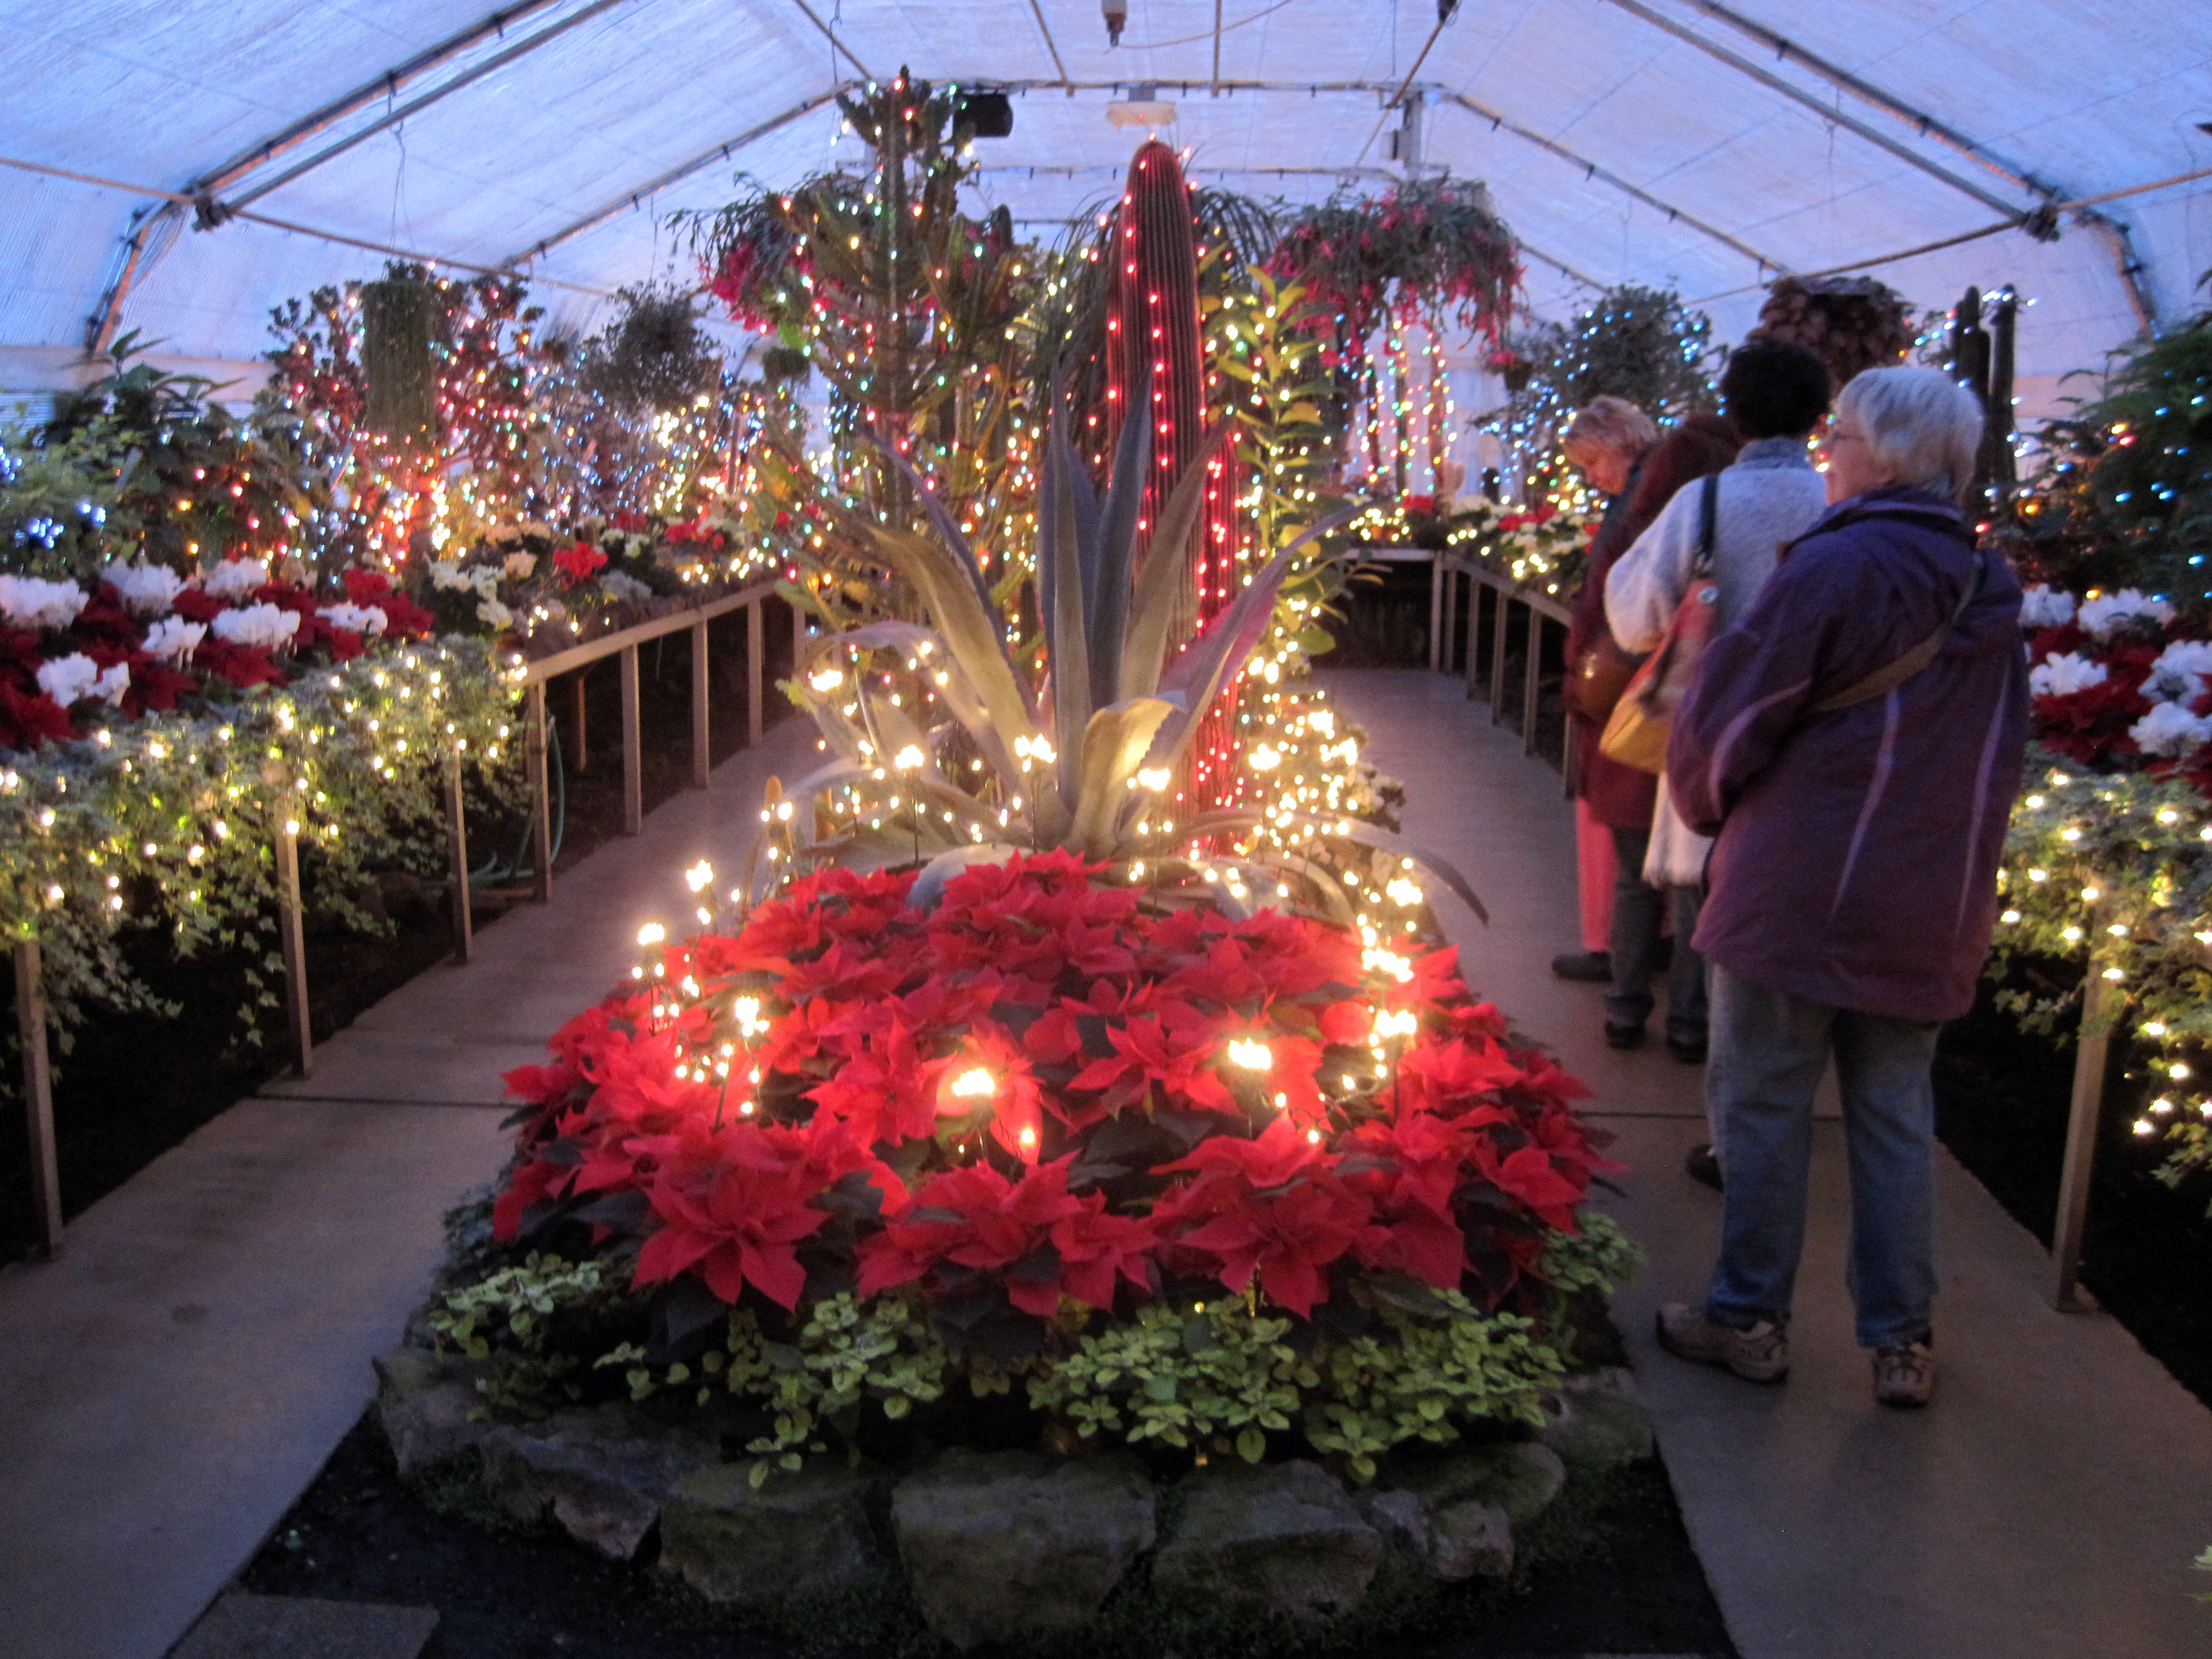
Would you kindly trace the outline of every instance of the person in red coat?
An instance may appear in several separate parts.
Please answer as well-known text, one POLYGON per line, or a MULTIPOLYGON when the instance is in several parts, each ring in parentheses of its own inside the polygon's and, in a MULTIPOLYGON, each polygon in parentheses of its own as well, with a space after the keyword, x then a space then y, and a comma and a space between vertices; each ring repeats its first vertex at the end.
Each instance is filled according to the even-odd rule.
MULTIPOLYGON (((1684 485, 1728 467, 1739 444, 1729 424, 1717 416, 1693 414, 1662 435, 1644 412, 1623 400, 1606 396, 1579 412, 1563 434, 1562 450, 1609 501, 1590 547, 1586 573, 1573 608, 1565 658, 1571 678, 1592 652, 1621 650, 1607 628, 1603 595, 1609 570, 1684 485)), ((1642 870, 1656 803, 1656 777, 1609 759, 1598 751, 1602 724, 1569 710, 1574 722, 1577 837, 1608 839, 1615 867, 1606 951, 1588 950, 1555 957, 1552 970, 1562 978, 1611 983, 1620 967, 1650 960, 1666 907, 1666 895, 1643 881, 1642 870)), ((1607 1021, 1607 1039, 1615 1047, 1635 1048, 1644 1038, 1643 1026, 1607 1021)), ((1585 937, 1600 932, 1585 916, 1585 937)), ((1615 986, 1626 998, 1643 988, 1615 986)))

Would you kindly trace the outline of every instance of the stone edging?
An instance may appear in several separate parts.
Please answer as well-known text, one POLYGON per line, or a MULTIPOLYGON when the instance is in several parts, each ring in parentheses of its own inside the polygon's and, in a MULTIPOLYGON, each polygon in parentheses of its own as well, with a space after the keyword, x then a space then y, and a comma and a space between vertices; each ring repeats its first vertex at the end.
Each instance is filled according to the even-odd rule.
POLYGON ((1357 1605, 1389 1550, 1400 1551, 1438 1580, 1503 1579, 1513 1571, 1516 1534, 1549 1506, 1572 1470, 1610 1469, 1651 1454, 1651 1422, 1628 1371, 1607 1369, 1569 1379, 1535 1437, 1394 1455, 1372 1486, 1351 1492, 1317 1462, 1205 1464, 1163 1488, 1127 1451, 1069 1458, 1030 1452, 944 1451, 906 1473, 821 1460, 754 1488, 748 1463, 722 1462, 712 1441, 617 1405, 565 1412, 520 1426, 471 1419, 480 1401, 462 1369, 418 1348, 380 1357, 377 1412, 403 1477, 473 1450, 489 1496, 520 1522, 552 1521, 611 1559, 634 1559, 657 1528, 659 1564, 709 1601, 756 1610, 878 1589, 896 1572, 933 1631, 957 1647, 1034 1643, 1085 1624, 1141 1561, 1158 1596, 1224 1613, 1319 1623, 1357 1605))

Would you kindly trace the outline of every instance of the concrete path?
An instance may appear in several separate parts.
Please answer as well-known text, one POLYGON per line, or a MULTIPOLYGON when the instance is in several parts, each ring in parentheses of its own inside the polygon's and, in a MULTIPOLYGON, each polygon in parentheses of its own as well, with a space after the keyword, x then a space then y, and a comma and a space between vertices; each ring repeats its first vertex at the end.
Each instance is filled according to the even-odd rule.
POLYGON ((2212 1653, 2212 1608, 2190 1598, 2212 1585, 2188 1563, 2212 1540, 2212 1417, 2109 1318, 2053 1313, 2044 1299, 2044 1253, 1947 1154, 1940 1168, 1939 1397, 1924 1414, 1897 1413, 1873 1405, 1866 1357, 1853 1346, 1841 1263, 1847 1218, 1839 1124, 1816 1127, 1813 1216, 1793 1331, 1793 1376, 1784 1388, 1760 1388, 1662 1354, 1649 1334, 1655 1306, 1700 1291, 1717 1238, 1719 1199, 1680 1173, 1682 1154, 1704 1136, 1700 1070, 1681 1066, 1656 1047, 1622 1055, 1603 1046, 1601 988, 1554 980, 1549 956, 1577 948, 1572 820, 1557 778, 1444 675, 1377 671, 1322 675, 1344 711, 1369 729, 1369 758, 1407 786, 1407 831, 1459 863, 1492 915, 1486 930, 1444 900, 1469 980, 1595 1089, 1591 1113, 1620 1137, 1613 1153, 1633 1167, 1616 1211, 1651 1255, 1650 1267, 1619 1308, 1689 1529, 1744 1659, 2164 1659, 2212 1653))
POLYGON ((441 1214, 496 1172, 503 1158, 498 1072, 541 1057, 544 1037, 627 972, 641 923, 659 919, 676 932, 693 906, 680 873, 702 857, 733 871, 770 771, 788 778, 811 766, 810 735, 794 720, 717 770, 708 790, 681 795, 651 815, 641 837, 605 846, 558 882, 552 906, 520 908, 482 931, 473 964, 429 969, 319 1050, 313 1077, 281 1084, 224 1113, 76 1220, 59 1261, 0 1270, 0 1652, 10 1659, 161 1659, 247 1560, 359 1416, 373 1389, 369 1358, 392 1345, 441 1256, 441 1214))

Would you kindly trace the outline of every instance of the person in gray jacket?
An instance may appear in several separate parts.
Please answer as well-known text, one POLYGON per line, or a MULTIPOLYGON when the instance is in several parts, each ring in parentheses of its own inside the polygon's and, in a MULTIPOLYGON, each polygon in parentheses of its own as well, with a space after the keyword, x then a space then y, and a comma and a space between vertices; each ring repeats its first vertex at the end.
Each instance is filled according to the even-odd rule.
MULTIPOLYGON (((1708 485, 1713 489, 1717 632, 1741 614, 1774 567, 1778 547, 1804 532, 1826 508, 1825 487, 1807 452, 1807 438, 1827 412, 1831 387, 1824 364, 1802 346, 1754 334, 1731 356, 1720 379, 1723 413, 1745 446, 1725 471, 1681 488, 1609 571, 1603 591, 1607 625, 1626 650, 1646 653, 1660 645, 1690 583, 1700 543, 1708 485)), ((1647 885, 1668 894, 1676 953, 1669 970, 1666 1046, 1677 1060, 1702 1063, 1708 1046, 1705 976, 1703 961, 1692 948, 1709 842, 1689 833, 1673 808, 1662 779, 1642 868, 1647 885)), ((1631 963, 1608 997, 1607 1023, 1640 1028, 1653 1007, 1642 964, 1631 963)), ((1692 1173, 1717 1186, 1719 1170, 1711 1144, 1692 1154, 1692 1173)))

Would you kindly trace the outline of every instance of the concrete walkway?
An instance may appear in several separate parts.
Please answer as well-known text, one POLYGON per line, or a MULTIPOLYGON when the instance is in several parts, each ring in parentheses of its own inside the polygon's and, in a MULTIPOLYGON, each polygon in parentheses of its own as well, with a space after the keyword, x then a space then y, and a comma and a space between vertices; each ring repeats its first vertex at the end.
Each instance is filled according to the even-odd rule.
POLYGON ((693 907, 680 872, 702 857, 729 870, 754 826, 765 775, 792 776, 811 766, 810 730, 792 720, 715 772, 708 790, 681 795, 650 815, 641 837, 604 846, 558 882, 552 906, 520 908, 482 931, 474 963, 427 971, 319 1050, 313 1077, 281 1084, 224 1113, 76 1219, 58 1262, 0 1270, 0 1653, 10 1659, 161 1659, 258 1548, 368 1403, 372 1357, 392 1345, 440 1258, 441 1212, 495 1173, 503 1158, 500 1071, 541 1058, 544 1037, 627 972, 641 923, 659 919, 676 932, 693 907))
POLYGON ((1873 1405, 1866 1357, 1853 1346, 1841 1263, 1847 1223, 1839 1123, 1816 1126, 1813 1217, 1793 1328, 1793 1377, 1781 1389, 1760 1388, 1662 1354, 1649 1333, 1656 1304, 1700 1291, 1717 1235, 1719 1199, 1680 1173, 1682 1154, 1704 1136, 1700 1070, 1679 1065, 1656 1046, 1623 1055, 1603 1046, 1600 987, 1560 983, 1547 973, 1552 954, 1577 948, 1571 816, 1555 772, 1534 760, 1449 677, 1407 671, 1324 674, 1343 711, 1370 730, 1369 758, 1407 786, 1407 833, 1460 864, 1492 915, 1486 930, 1444 900, 1470 982, 1596 1089, 1591 1113, 1619 1137, 1613 1154, 1633 1167, 1616 1211, 1650 1254, 1650 1267, 1618 1308, 1692 1539, 1745 1659, 2179 1659, 2212 1653, 2212 1608, 2190 1598, 2212 1585, 2188 1563, 2212 1540, 2212 1417, 2108 1317, 2053 1313, 2044 1298, 2044 1253, 1947 1154, 1939 1170, 1939 1395, 1924 1414, 1897 1413, 1873 1405))

